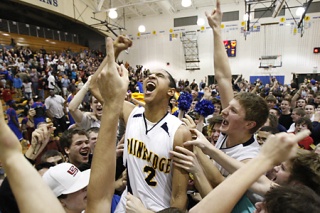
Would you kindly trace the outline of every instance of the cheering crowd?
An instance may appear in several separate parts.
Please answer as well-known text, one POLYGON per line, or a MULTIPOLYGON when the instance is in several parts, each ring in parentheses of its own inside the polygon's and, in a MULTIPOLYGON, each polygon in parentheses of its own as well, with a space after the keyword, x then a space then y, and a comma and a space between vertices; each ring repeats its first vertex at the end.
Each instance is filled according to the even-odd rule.
POLYGON ((69 52, 47 54, 23 49, 19 51, 4 49, 0 54, 2 62, 0 73, 3 103, 0 107, 0 161, 4 172, 0 173, 3 180, 0 189, 0 212, 66 212, 70 213, 91 212, 235 212, 319 212, 320 208, 320 91, 319 84, 312 78, 300 83, 294 78, 290 85, 282 85, 271 75, 269 84, 263 85, 259 79, 251 84, 241 77, 233 79, 222 39, 220 26, 222 16, 219 0, 215 9, 206 15, 213 32, 214 56, 214 73, 217 83, 208 85, 206 77, 199 83, 187 80, 176 80, 165 70, 148 70, 139 65, 134 69, 130 65, 116 62, 120 53, 132 45, 132 41, 121 35, 115 40, 107 39, 107 56, 91 51, 86 51, 76 54, 69 52), (143 94, 143 98, 139 99, 137 94, 143 94))

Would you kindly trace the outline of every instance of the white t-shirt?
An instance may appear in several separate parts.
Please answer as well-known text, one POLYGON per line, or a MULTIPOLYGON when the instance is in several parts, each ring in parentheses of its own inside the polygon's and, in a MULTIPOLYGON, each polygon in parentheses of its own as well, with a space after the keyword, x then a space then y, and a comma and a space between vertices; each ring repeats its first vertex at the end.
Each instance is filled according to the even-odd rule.
POLYGON ((53 97, 49 96, 49 97, 45 99, 45 105, 46 107, 52 115, 56 118, 60 118, 64 116, 64 102, 65 102, 64 98, 59 95, 54 95, 53 97))
POLYGON ((55 85, 55 79, 53 75, 50 75, 47 80, 48 80, 48 88, 50 89, 54 89, 54 86, 52 85, 55 85))
POLYGON ((32 91, 32 86, 31 88, 32 83, 30 82, 26 83, 23 83, 25 93, 26 92, 27 93, 31 93, 32 91))

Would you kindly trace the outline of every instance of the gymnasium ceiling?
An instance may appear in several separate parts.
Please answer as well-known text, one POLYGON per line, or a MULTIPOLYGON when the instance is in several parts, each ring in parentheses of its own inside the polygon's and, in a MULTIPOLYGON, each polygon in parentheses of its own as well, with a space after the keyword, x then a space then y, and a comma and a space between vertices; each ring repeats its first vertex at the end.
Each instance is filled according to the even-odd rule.
MULTIPOLYGON (((110 8, 116 8, 118 12, 118 19, 123 19, 124 16, 126 20, 127 19, 131 19, 138 18, 146 16, 155 16, 163 14, 175 14, 183 10, 198 9, 206 7, 210 7, 214 8, 216 0, 192 0, 192 6, 187 8, 181 6, 181 0, 81 0, 88 2, 98 13, 103 12, 108 12, 110 8)), ((278 0, 220 0, 222 5, 231 4, 238 4, 240 3, 244 5, 244 1, 252 5, 259 5, 260 8, 266 7, 270 7, 272 3, 276 2, 278 0)), ((296 7, 301 6, 306 3, 313 0, 291 0, 285 0, 287 7, 296 7)), ((316 2, 320 0, 314 0, 312 2, 316 2)))
MULTIPOLYGON (((181 7, 181 0, 85 0, 87 1, 91 1, 96 8, 99 8, 98 11, 104 12, 111 8, 116 8, 118 12, 119 16, 124 17, 128 19, 141 17, 146 16, 154 16, 164 14, 174 14, 180 11, 186 10, 195 9, 206 7, 214 7, 216 0, 192 0, 192 6, 187 8, 181 7)), ((222 4, 239 3, 239 1, 245 1, 243 0, 221 0, 222 4)))

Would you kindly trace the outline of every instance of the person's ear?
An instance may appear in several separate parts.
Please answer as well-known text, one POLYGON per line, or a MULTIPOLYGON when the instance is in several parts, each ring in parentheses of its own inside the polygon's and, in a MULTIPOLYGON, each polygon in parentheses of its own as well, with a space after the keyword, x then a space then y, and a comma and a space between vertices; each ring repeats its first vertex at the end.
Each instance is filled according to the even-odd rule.
POLYGON ((246 129, 250 130, 251 129, 255 127, 256 126, 256 122, 254 121, 247 121, 245 125, 246 129))
POLYGON ((65 147, 64 150, 67 155, 69 155, 70 151, 71 150, 67 147, 65 147))
POLYGON ((63 207, 64 208, 66 208, 67 205, 66 204, 64 200, 65 199, 58 199, 61 204, 63 207))

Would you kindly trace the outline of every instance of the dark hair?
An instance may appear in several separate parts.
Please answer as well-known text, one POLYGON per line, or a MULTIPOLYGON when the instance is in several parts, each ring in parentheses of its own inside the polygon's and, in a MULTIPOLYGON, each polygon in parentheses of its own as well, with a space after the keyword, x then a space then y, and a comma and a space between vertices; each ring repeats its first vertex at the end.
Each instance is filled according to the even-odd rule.
POLYGON ((286 213, 316 213, 320 212, 320 197, 312 190, 306 186, 302 185, 298 185, 294 186, 280 186, 272 189, 267 192, 265 196, 265 201, 264 201, 267 212, 272 213, 279 213, 277 212, 286 213))
POLYGON ((53 163, 45 162, 44 162, 37 164, 35 167, 36 170, 38 171, 45 168, 50 169, 48 168, 52 167, 56 165, 53 163))
POLYGON ((213 104, 217 104, 221 105, 221 100, 220 100, 217 98, 213 98, 212 101, 213 104))
POLYGON ((297 84, 294 82, 290 84, 291 88, 294 89, 294 88, 297 89, 297 84))
POLYGON ((252 134, 258 130, 266 121, 268 117, 269 113, 269 110, 267 104, 265 100, 259 96, 255 94, 246 92, 239 92, 241 93, 237 93, 234 97, 234 99, 238 101, 245 111, 245 120, 248 121, 252 121, 256 122, 256 124, 249 132, 252 134))
POLYGON ((86 135, 87 137, 86 131, 84 129, 74 128, 75 129, 70 129, 64 132, 60 138, 60 145, 63 151, 64 150, 66 149, 64 148, 70 148, 70 147, 72 143, 73 134, 74 136, 75 134, 82 135, 86 135))
POLYGON ((61 156, 63 160, 63 158, 64 158, 61 152, 60 152, 56 150, 49 150, 45 152, 41 157, 41 162, 44 163, 45 163, 48 158, 56 156, 61 156))
POLYGON ((264 126, 258 131, 263 131, 268 132, 272 134, 280 133, 279 132, 279 130, 278 129, 271 126, 264 126))
POLYGON ((68 87, 68 91, 72 93, 74 93, 76 90, 77 89, 75 85, 69 85, 68 87))
POLYGON ((275 108, 271 108, 276 111, 277 111, 277 115, 280 116, 281 114, 281 112, 279 108, 273 107, 275 108))
POLYGON ((265 99, 268 103, 268 101, 276 103, 277 101, 276 97, 272 95, 268 95, 265 99))
POLYGON ((305 116, 306 112, 305 114, 305 110, 299 107, 298 108, 294 108, 293 111, 294 112, 298 115, 302 117, 305 116))
POLYGON ((302 117, 300 118, 295 122, 295 126, 299 125, 300 124, 306 124, 308 129, 309 129, 311 132, 313 128, 312 123, 310 119, 306 117, 302 117))
POLYGON ((209 126, 207 125, 203 127, 202 130, 202 134, 207 137, 208 136, 208 132, 209 126))
POLYGON ((98 127, 92 127, 87 130, 86 131, 86 132, 88 135, 92 132, 99 133, 100 128, 98 127))
POLYGON ((312 152, 303 152, 302 154, 298 154, 293 160, 292 158, 291 174, 288 179, 288 183, 293 182, 297 182, 304 185, 309 187, 315 191, 319 196, 320 194, 320 155, 316 153, 312 152))
POLYGON ((170 80, 169 87, 172 88, 176 89, 176 83, 174 79, 170 73, 169 72, 165 70, 165 72, 168 74, 169 82, 170 80))
POLYGON ((68 195, 69 194, 62 194, 56 198, 60 199, 66 199, 68 195))
POLYGON ((268 119, 269 117, 269 121, 270 127, 275 128, 279 127, 278 126, 278 119, 275 115, 271 114, 269 114, 268 119))

